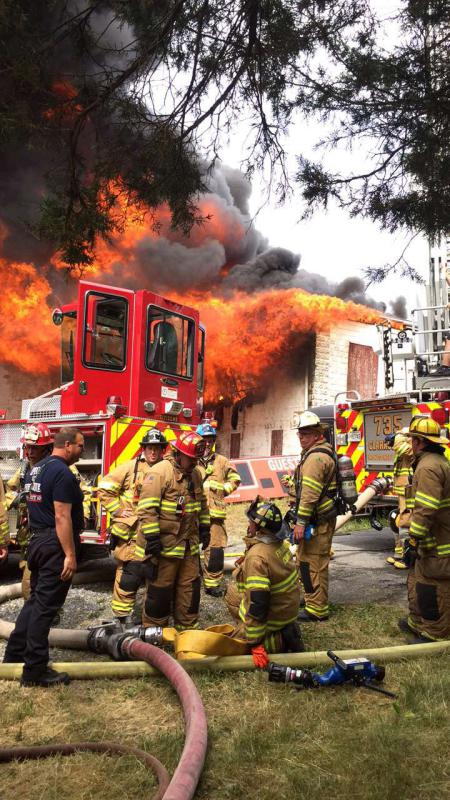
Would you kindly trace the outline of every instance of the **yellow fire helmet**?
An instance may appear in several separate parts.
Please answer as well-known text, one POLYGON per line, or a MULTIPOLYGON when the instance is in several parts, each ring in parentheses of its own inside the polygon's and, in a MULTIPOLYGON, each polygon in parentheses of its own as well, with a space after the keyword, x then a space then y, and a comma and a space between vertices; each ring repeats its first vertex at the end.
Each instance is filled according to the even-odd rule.
POLYGON ((429 416, 416 416, 411 421, 409 429, 409 436, 413 436, 425 439, 433 443, 440 445, 445 445, 450 443, 450 440, 445 435, 441 435, 441 429, 439 424, 429 416))

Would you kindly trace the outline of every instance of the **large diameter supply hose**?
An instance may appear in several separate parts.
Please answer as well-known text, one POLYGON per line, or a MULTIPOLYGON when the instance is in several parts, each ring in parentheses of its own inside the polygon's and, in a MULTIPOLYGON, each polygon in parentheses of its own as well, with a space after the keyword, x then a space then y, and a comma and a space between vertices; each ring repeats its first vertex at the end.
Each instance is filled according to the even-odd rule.
POLYGON ((0 748, 0 762, 22 761, 29 759, 41 759, 58 755, 70 755, 80 752, 87 752, 126 755, 132 755, 153 771, 158 779, 159 787, 157 792, 153 796, 152 800, 163 800, 165 793, 170 781, 170 777, 165 767, 156 758, 142 750, 112 742, 107 741, 103 742, 84 742, 73 744, 59 744, 11 748, 0 748))
MULTIPOLYGON (((72 580, 72 585, 91 584, 89 583, 111 582, 114 578, 114 562, 108 561, 103 566, 87 571, 80 572, 75 574, 72 580)), ((22 597, 22 585, 20 581, 16 583, 0 586, 0 604, 15 599, 22 597)))
MULTIPOLYGON (((192 680, 180 664, 167 653, 150 644, 125 635, 121 646, 123 655, 141 660, 165 675, 177 693, 182 705, 186 730, 185 745, 178 765, 172 778, 169 783, 167 771, 158 760, 141 750, 109 742, 98 743, 58 744, 46 746, 0 749, 0 761, 9 761, 28 758, 42 758, 53 755, 68 755, 78 751, 124 753, 135 755, 155 772, 159 781, 159 789, 153 800, 190 800, 193 796, 199 780, 205 759, 207 746, 207 724, 205 712, 201 698, 192 680)), ((17 668, 18 665, 0 665, 17 668)), ((123 664, 112 665, 120 668, 123 664)))
POLYGON ((207 742, 207 723, 205 711, 201 698, 195 685, 187 673, 178 662, 162 650, 150 644, 133 638, 123 640, 122 653, 133 658, 143 660, 155 667, 163 673, 177 692, 182 705, 185 721, 186 736, 185 743, 180 760, 167 790, 164 796, 164 800, 190 800, 193 796, 198 783, 206 756, 207 742))

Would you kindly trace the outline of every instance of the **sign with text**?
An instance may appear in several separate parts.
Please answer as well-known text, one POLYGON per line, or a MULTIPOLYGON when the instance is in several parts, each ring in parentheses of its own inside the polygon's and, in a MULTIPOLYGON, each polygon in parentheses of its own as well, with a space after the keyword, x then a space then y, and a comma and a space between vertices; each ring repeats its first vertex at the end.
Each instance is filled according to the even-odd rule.
POLYGON ((404 410, 396 410, 365 413, 364 418, 365 460, 366 470, 379 470, 383 468, 387 468, 392 469, 394 461, 394 450, 386 444, 385 437, 399 431, 404 427, 408 427, 411 419, 411 412, 408 408, 404 410))

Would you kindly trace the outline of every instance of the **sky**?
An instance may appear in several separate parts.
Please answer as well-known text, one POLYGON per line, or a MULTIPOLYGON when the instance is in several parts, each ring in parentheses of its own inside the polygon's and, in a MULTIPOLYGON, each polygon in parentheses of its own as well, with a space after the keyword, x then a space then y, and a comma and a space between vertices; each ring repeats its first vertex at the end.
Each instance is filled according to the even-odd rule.
MULTIPOLYGON (((382 231, 378 225, 367 219, 352 218, 333 202, 327 211, 317 211, 310 220, 300 220, 303 212, 299 190, 280 207, 274 195, 268 197, 266 182, 263 176, 255 173, 252 178, 253 192, 249 206, 256 226, 267 237, 270 246, 283 246, 301 255, 300 268, 325 275, 329 280, 340 281, 347 277, 356 275, 362 277, 362 268, 381 266, 397 261, 407 243, 411 238, 411 233, 382 231)), ((320 153, 314 149, 315 143, 324 136, 324 125, 297 119, 284 142, 291 172, 295 172, 296 163, 295 156, 300 154, 318 161, 320 153)), ((408 310, 424 303, 424 291, 419 285, 398 276, 393 276, 380 285, 371 285, 368 293, 377 300, 386 302, 400 295, 405 296, 408 310)), ((352 151, 336 148, 325 158, 325 164, 335 171, 359 172, 361 168, 371 163, 369 151, 355 146, 352 151)), ((399 32, 391 18, 401 4, 396 0, 372 0, 371 5, 379 17, 386 20, 385 29, 386 48, 393 44, 399 32)), ((427 279, 429 266, 429 250, 427 241, 418 235, 410 245, 405 255, 408 263, 427 279)), ((245 125, 231 135, 228 142, 221 150, 221 159, 232 167, 239 167, 245 147, 245 125)))

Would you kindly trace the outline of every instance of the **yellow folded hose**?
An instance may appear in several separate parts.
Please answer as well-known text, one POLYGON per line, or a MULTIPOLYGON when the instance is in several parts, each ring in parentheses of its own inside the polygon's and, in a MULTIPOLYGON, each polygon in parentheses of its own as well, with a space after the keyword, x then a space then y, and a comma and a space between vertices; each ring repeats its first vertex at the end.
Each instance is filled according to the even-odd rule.
POLYGON ((193 659, 202 659, 209 656, 224 657, 247 655, 249 648, 248 642, 231 636, 234 629, 232 625, 224 624, 209 627, 203 630, 189 630, 177 633, 174 642, 174 647, 176 658, 183 661, 193 659))

